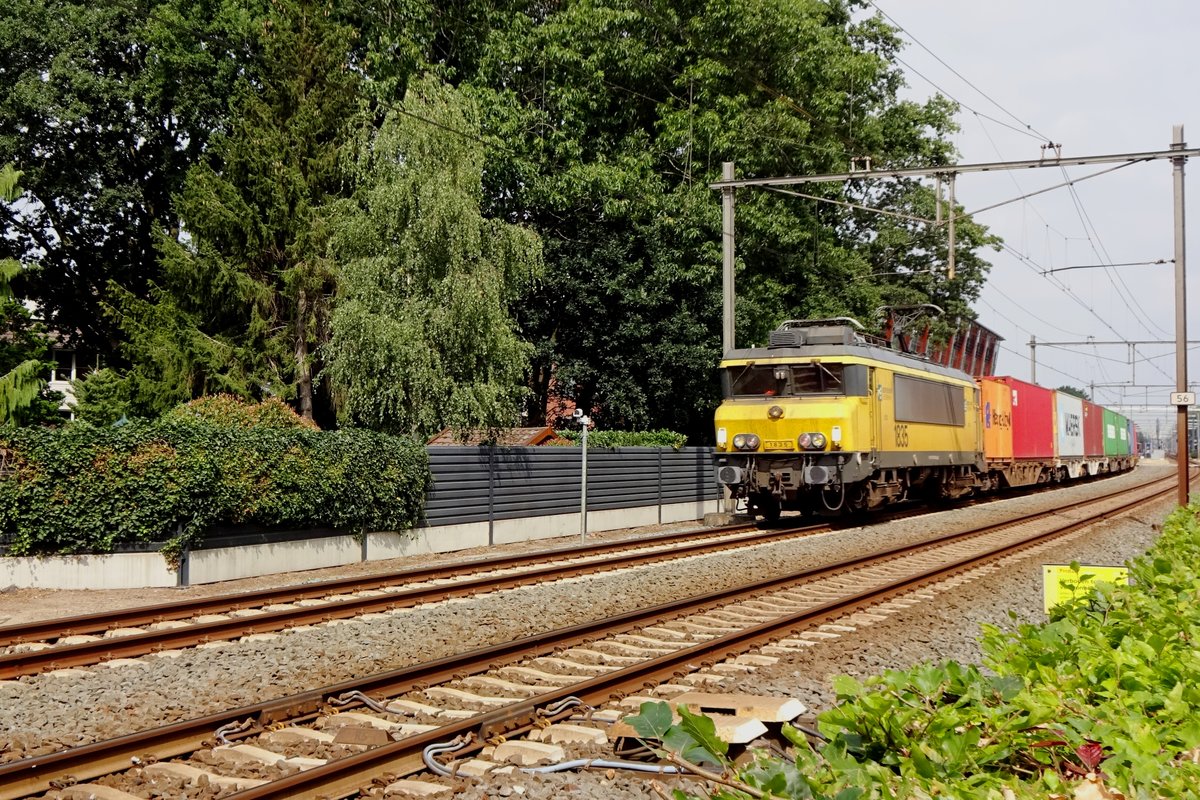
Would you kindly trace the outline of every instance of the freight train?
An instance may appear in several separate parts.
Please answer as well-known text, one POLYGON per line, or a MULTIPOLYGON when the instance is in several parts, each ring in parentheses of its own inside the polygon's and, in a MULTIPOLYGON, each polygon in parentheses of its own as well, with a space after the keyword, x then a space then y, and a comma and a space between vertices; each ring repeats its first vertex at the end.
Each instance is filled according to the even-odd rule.
POLYGON ((889 347, 848 317, 787 321, 771 334, 768 346, 728 351, 721 364, 723 399, 715 415, 717 479, 752 514, 775 520, 784 509, 819 514, 858 512, 912 499, 947 499, 1004 488, 1063 481, 1131 469, 1137 463, 1136 430, 1126 417, 1081 398, 1008 377, 977 377, 889 347))

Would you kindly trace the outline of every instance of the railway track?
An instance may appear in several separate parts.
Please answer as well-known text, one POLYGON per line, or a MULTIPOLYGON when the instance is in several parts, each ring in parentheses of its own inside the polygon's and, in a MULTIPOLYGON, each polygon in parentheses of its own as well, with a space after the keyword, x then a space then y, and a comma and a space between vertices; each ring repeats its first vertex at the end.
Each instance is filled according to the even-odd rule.
MULTIPOLYGON (((798 526, 777 526, 762 531, 749 524, 655 535, 632 540, 601 542, 529 553, 503 555, 393 572, 358 576, 31 622, 0 627, 0 680, 139 657, 150 654, 357 617, 578 576, 771 543, 826 532, 848 522, 830 521, 798 526)), ((915 513, 912 506, 896 512, 872 516, 873 525, 915 513)), ((978 499, 964 499, 947 507, 978 504, 978 499)))
MULTIPOLYGON (((428 746, 462 737, 460 757, 481 751, 506 738, 541 730, 579 711, 558 705, 573 697, 602 711, 593 718, 610 721, 629 709, 619 704, 654 687, 653 698, 676 698, 820 640, 820 628, 926 586, 1081 529, 1101 519, 1172 493, 1170 479, 1116 495, 1080 502, 983 528, 948 534, 913 547, 887 549, 855 559, 547 633, 298 695, 0 767, 0 798, 19 798, 49 790, 54 780, 90 780, 122 770, 119 783, 135 797, 148 795, 146 781, 220 778, 242 799, 272 797, 346 797, 364 790, 383 792, 378 776, 397 778, 426 769, 422 751, 428 746), (145 765, 191 755, 175 767, 145 765), (212 747, 215 730, 229 743, 212 747), (364 731, 338 741, 343 729, 364 731)), ((499 767, 477 757, 465 773, 499 767)), ((98 783, 75 787, 84 797, 98 783)))
POLYGON ((733 525, 707 531, 665 534, 632 541, 598 543, 534 553, 510 555, 381 574, 340 579, 41 621, 0 628, 0 681, 52 670, 84 666, 168 650, 361 616, 560 579, 780 541, 830 530, 827 523, 771 530, 757 530, 751 525, 733 525))

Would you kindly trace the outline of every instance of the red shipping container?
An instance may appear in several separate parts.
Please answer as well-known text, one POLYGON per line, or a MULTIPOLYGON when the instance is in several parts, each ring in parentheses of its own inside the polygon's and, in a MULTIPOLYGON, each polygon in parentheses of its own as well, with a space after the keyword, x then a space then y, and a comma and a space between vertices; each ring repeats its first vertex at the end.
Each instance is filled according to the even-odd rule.
POLYGON ((1101 407, 1089 401, 1083 400, 1084 420, 1083 424, 1084 440, 1084 456, 1095 458, 1104 456, 1103 412, 1101 407))
POLYGON ((1055 414, 1054 391, 1007 376, 993 379, 1007 384, 1012 394, 1013 457, 1018 460, 1054 458, 1055 454, 1055 441, 1054 420, 1055 414))

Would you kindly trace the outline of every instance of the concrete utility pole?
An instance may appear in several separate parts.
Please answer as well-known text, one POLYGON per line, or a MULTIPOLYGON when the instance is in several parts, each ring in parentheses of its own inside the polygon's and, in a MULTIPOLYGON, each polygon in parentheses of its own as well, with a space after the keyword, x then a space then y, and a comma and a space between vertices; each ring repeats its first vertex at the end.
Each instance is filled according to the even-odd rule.
MULTIPOLYGON (((734 187, 730 186, 722 190, 722 209, 723 213, 722 226, 723 298, 723 314, 722 355, 735 347, 735 282, 734 278, 735 256, 735 224, 734 187)), ((725 181, 732 181, 734 177, 734 162, 723 162, 722 176, 725 181)))
POLYGON ((955 279, 956 255, 956 232, 955 221, 957 217, 955 202, 955 192, 956 176, 952 172, 949 177, 949 205, 948 238, 947 276, 949 280, 955 279))
POLYGON ((1037 343, 1036 336, 1031 334, 1029 345, 1030 349, 1030 355, 1031 383, 1036 383, 1036 349, 1037 343))
MULTIPOLYGON (((1176 389, 1179 393, 1187 392, 1186 264, 1184 172, 1185 155, 1178 155, 1172 158, 1174 183, 1174 233, 1176 292, 1176 389)), ((1178 405, 1177 409, 1178 427, 1178 504, 1186 507, 1188 500, 1188 478, 1189 456, 1187 435, 1188 421, 1188 405, 1178 405)), ((1172 151, 1185 151, 1184 128, 1182 124, 1173 126, 1172 151)))

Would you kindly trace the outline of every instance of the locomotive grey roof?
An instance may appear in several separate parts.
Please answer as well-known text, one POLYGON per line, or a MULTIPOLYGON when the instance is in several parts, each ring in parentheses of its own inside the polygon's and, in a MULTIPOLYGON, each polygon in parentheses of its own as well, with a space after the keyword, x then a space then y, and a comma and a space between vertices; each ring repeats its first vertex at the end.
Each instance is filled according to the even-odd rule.
POLYGON ((859 332, 857 323, 846 317, 824 320, 788 320, 771 334, 771 344, 767 347, 758 347, 735 349, 726 352, 722 360, 798 359, 852 357, 867 358, 943 377, 970 382, 974 379, 965 372, 933 363, 921 357, 887 348, 882 342, 859 332))

